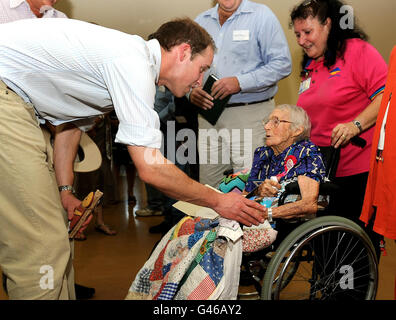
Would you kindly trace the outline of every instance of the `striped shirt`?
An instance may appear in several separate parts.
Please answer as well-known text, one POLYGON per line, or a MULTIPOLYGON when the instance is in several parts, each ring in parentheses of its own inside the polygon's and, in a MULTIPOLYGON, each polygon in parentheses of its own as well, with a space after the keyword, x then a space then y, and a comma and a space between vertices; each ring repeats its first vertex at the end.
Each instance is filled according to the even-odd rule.
POLYGON ((28 103, 32 103, 39 118, 44 119, 55 125, 72 122, 85 131, 89 128, 97 116, 109 112, 114 108, 120 122, 115 142, 157 148, 161 147, 161 135, 158 116, 153 108, 156 90, 155 85, 158 79, 161 61, 161 50, 157 40, 146 41, 139 37, 81 21, 69 19, 26 19, 0 25, 0 33, 8 37, 0 37, 0 78, 28 103))

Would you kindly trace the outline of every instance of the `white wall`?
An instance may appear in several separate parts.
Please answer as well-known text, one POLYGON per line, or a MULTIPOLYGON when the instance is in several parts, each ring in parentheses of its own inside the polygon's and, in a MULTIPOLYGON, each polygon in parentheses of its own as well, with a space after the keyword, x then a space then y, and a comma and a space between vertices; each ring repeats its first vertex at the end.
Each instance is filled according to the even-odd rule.
MULTIPOLYGON (((104 26, 139 35, 145 38, 154 31, 164 22, 176 17, 188 16, 193 19, 201 12, 211 7, 214 1, 210 0, 59 0, 55 7, 64 12, 71 18, 93 22, 104 26)), ((396 0, 347 0, 346 3, 352 6, 359 23, 362 28, 370 37, 369 41, 377 48, 384 58, 388 62, 391 50, 396 44, 396 0)), ((295 103, 297 99, 297 93, 299 82, 300 59, 303 53, 296 43, 293 31, 288 27, 290 10, 300 1, 294 0, 256 0, 256 2, 265 4, 271 8, 281 23, 288 41, 293 61, 292 75, 280 82, 280 89, 276 98, 276 103, 295 103)))

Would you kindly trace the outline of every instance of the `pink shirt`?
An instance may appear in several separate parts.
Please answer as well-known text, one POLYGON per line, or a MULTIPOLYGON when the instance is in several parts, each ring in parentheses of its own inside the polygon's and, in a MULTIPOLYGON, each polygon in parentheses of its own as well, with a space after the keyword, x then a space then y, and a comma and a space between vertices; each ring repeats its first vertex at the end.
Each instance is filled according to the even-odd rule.
MULTIPOLYGON (((331 142, 331 134, 333 129, 337 124, 352 121, 374 100, 376 96, 384 91, 387 73, 387 64, 376 49, 368 43, 359 39, 348 39, 346 45, 344 58, 338 58, 334 66, 329 69, 323 65, 323 61, 310 60, 305 68, 307 72, 301 81, 311 79, 309 86, 301 87, 297 105, 306 110, 312 122, 311 139, 317 146, 329 146, 331 142)), ((337 172, 338 177, 353 175, 369 171, 370 152, 374 130, 374 126, 359 135, 367 141, 367 145, 362 149, 350 143, 341 149, 341 156, 337 172)))

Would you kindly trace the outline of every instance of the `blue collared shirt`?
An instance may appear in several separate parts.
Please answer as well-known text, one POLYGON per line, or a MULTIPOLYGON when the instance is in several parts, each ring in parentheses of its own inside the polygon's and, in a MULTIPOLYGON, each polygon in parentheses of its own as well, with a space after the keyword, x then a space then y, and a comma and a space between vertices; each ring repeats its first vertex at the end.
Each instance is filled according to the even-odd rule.
POLYGON ((206 29, 215 41, 217 49, 212 66, 206 74, 205 78, 212 72, 220 78, 237 76, 242 91, 231 96, 230 103, 248 102, 264 100, 273 97, 278 90, 277 82, 291 74, 291 57, 287 41, 279 21, 272 11, 265 5, 243 0, 238 8, 230 18, 221 26, 219 21, 218 4, 214 7, 201 14, 196 18, 196 22, 206 29))

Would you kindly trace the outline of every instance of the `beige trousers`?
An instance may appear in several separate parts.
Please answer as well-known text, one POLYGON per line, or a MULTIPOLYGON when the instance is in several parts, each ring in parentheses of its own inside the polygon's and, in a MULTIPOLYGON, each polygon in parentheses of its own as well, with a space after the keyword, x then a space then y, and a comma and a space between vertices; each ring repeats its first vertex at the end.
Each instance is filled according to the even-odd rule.
POLYGON ((42 130, 36 119, 32 106, 26 103, 17 95, 11 91, 0 80, 0 214, 0 267, 7 279, 7 288, 10 299, 75 299, 74 286, 74 276, 72 264, 72 243, 68 240, 67 223, 67 215, 61 204, 52 163, 52 155, 47 154, 47 147, 42 130))
POLYGON ((224 171, 232 169, 236 172, 243 169, 250 169, 252 162, 255 148, 265 145, 265 130, 261 120, 268 117, 275 107, 274 98, 266 102, 251 105, 236 107, 229 107, 224 110, 216 124, 212 125, 199 115, 198 119, 199 127, 198 141, 200 182, 211 186, 217 189, 224 175, 224 171))

